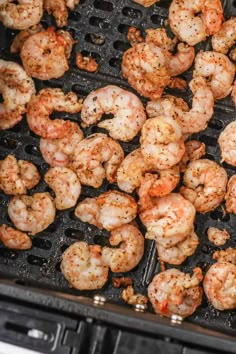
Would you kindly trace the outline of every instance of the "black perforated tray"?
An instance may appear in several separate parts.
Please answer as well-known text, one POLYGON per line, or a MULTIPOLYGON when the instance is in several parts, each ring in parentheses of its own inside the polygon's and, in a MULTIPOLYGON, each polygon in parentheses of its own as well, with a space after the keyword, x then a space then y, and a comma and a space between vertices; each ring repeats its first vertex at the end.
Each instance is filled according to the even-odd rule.
MULTIPOLYGON (((66 91, 72 90, 77 93, 79 97, 84 97, 92 90, 112 83, 132 90, 122 77, 120 68, 122 53, 130 46, 126 38, 127 30, 131 25, 140 29, 144 35, 145 28, 165 26, 168 15, 168 8, 171 1, 163 0, 150 8, 146 9, 134 3, 130 0, 81 0, 76 9, 69 14, 69 23, 67 28, 78 42, 74 46, 70 61, 70 70, 62 77, 56 80, 42 81, 35 80, 37 90, 46 87, 59 87, 66 91), (99 64, 99 73, 91 74, 79 70, 75 65, 75 55, 78 51, 92 55, 99 64)), ((97 228, 81 222, 74 217, 73 209, 62 212, 58 211, 55 222, 44 231, 33 238, 33 246, 31 250, 22 252, 12 251, 0 246, 0 276, 13 279, 18 283, 80 295, 91 296, 98 293, 104 294, 110 302, 122 303, 119 289, 114 289, 111 284, 112 273, 103 290, 92 292, 81 292, 69 288, 60 271, 60 262, 62 253, 69 245, 78 240, 84 240, 91 244, 95 243, 103 245, 107 243, 109 233, 97 229, 97 228)), ((205 272, 212 261, 212 254, 217 248, 210 244, 206 235, 206 229, 210 226, 215 226, 226 229, 231 235, 231 240, 222 248, 235 247, 236 237, 236 217, 228 214, 224 215, 223 209, 219 207, 206 215, 198 215, 195 224, 195 228, 201 242, 195 254, 187 259, 179 268, 185 271, 190 271, 196 266, 200 266, 205 272)), ((8 154, 14 154, 17 159, 26 159, 36 164, 43 176, 49 166, 42 159, 39 149, 39 139, 29 130, 25 119, 12 129, 0 132, 0 160, 8 154)), ((235 119, 235 109, 229 97, 216 103, 214 116, 211 120, 206 130, 194 136, 205 143, 207 147, 206 158, 220 162, 219 146, 217 144, 217 139, 220 133, 229 122, 235 119)), ((204 298, 202 305, 189 320, 210 327, 216 327, 233 335, 235 331, 236 320, 235 315, 231 311, 220 312, 213 309, 204 298)), ((145 254, 141 262, 133 271, 125 274, 132 277, 137 291, 145 294, 147 286, 152 278, 159 270, 154 242, 145 240, 145 254)), ((19 56, 10 54, 9 47, 17 31, 3 28, 0 24, 0 58, 20 62, 19 56)), ((101 188, 97 189, 83 187, 80 199, 90 196, 96 196, 105 191, 117 187, 104 182, 101 188)), ((11 225, 7 212, 7 207, 10 197, 0 193, 0 223, 6 223, 11 225)), ((236 15, 235 0, 225 0, 225 18, 236 15)), ((131 143, 121 143, 126 153, 137 148, 139 140, 137 136, 131 143)), ((42 178, 39 184, 30 194, 49 190, 42 178)), ((46 27, 55 25, 54 19, 45 14, 41 22, 46 27)), ((57 116, 80 122, 80 115, 57 114, 57 116)), ((191 103, 191 94, 188 90, 176 93, 191 103)), ((103 130, 93 126, 84 131, 86 136, 92 133, 103 130)), ((210 49, 210 40, 197 46, 198 49, 210 49)), ((235 173, 235 168, 224 164, 229 176, 235 173)), ((182 76, 189 80, 191 76, 191 70, 182 76)))

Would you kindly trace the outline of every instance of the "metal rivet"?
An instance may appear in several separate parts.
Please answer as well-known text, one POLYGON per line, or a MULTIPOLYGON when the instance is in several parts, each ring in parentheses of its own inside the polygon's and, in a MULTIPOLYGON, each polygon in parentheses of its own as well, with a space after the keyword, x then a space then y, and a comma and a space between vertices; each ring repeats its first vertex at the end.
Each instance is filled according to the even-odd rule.
POLYGON ((98 305, 102 306, 104 305, 106 301, 106 297, 105 297, 101 295, 96 295, 93 297, 93 301, 94 305, 98 305))
POLYGON ((135 304, 134 306, 134 310, 137 312, 145 312, 147 308, 147 305, 145 304, 135 304))
POLYGON ((183 318, 181 316, 174 314, 171 316, 171 323, 174 324, 181 324, 183 322, 183 318))

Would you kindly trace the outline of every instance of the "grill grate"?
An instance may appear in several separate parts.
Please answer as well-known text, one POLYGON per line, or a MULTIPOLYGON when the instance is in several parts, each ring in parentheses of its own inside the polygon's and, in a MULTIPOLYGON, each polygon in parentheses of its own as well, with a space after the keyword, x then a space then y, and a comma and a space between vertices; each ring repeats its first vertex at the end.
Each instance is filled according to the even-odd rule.
MULTIPOLYGON (((70 60, 70 70, 62 78, 42 82, 35 80, 37 89, 48 87, 59 87, 66 91, 72 90, 77 93, 79 97, 84 97, 92 90, 112 83, 128 88, 127 82, 122 79, 120 66, 123 51, 129 47, 126 37, 127 31, 130 25, 138 28, 144 33, 146 28, 155 28, 165 25, 168 14, 168 8, 171 1, 162 1, 147 10, 129 0, 120 0, 118 5, 116 0, 81 0, 79 5, 74 11, 70 11, 68 29, 78 42, 74 47, 70 60), (80 71, 75 65, 75 55, 79 51, 86 55, 91 54, 99 64, 99 71, 96 75, 80 71)), ((80 222, 74 215, 72 210, 58 212, 54 223, 46 230, 33 238, 33 246, 31 250, 20 252, 10 250, 0 247, 0 275, 7 278, 13 278, 17 283, 26 284, 49 289, 54 289, 77 295, 91 296, 95 293, 101 293, 107 297, 108 301, 122 303, 119 298, 120 290, 114 289, 111 284, 111 277, 103 289, 99 291, 81 292, 69 288, 60 271, 60 261, 62 253, 69 245, 78 240, 84 240, 91 244, 95 243, 103 245, 107 243, 108 232, 98 230, 97 228, 80 222)), ((235 248, 236 236, 236 217, 228 214, 224 215, 222 207, 204 215, 197 215, 195 226, 201 243, 194 255, 187 259, 182 266, 177 267, 187 272, 196 266, 201 266, 204 272, 212 262, 212 253, 216 248, 207 240, 206 231, 209 226, 215 226, 227 229, 232 236, 224 248, 231 246, 235 248)), ((25 119, 15 127, 7 131, 0 132, 0 160, 8 154, 14 154, 17 159, 24 159, 34 162, 43 176, 49 166, 42 160, 39 148, 39 139, 34 133, 30 132, 25 119)), ((207 158, 220 162, 219 146, 217 144, 217 139, 220 133, 229 122, 235 119, 235 110, 230 99, 226 98, 215 105, 215 114, 206 130, 193 136, 207 144, 207 158)), ((152 278, 159 270, 154 242, 146 240, 145 254, 140 264, 132 271, 125 274, 133 278, 136 291, 145 293, 145 289, 152 278)), ((233 333, 236 320, 232 312, 228 311, 221 313, 213 309, 204 298, 202 305, 189 320, 210 327, 216 326, 220 329, 233 333)), ((19 56, 10 54, 9 47, 17 31, 4 28, 0 24, 0 58, 20 62, 19 56)), ((99 190, 83 186, 80 200, 90 196, 96 196, 103 192, 116 187, 105 181, 99 190)), ((12 224, 7 214, 7 207, 10 197, 0 193, 0 223, 12 224)), ((226 0, 225 13, 226 18, 236 14, 236 9, 234 0, 226 0)), ((137 136, 131 143, 121 143, 126 153, 137 148, 138 140, 137 136)), ((42 180, 30 193, 49 191, 48 187, 42 180)), ((41 22, 45 27, 56 25, 53 18, 45 14, 41 22)), ((80 122, 79 115, 59 114, 57 116, 80 122)), ((229 176, 236 173, 236 168, 223 163, 229 176)), ((94 126, 85 130, 85 136, 102 130, 94 126)), ((191 103, 191 96, 190 91, 177 93, 191 103)), ((202 48, 209 49, 210 45, 208 40, 206 43, 198 45, 198 49, 202 48)), ((191 78, 191 72, 187 72, 182 77, 191 78)))

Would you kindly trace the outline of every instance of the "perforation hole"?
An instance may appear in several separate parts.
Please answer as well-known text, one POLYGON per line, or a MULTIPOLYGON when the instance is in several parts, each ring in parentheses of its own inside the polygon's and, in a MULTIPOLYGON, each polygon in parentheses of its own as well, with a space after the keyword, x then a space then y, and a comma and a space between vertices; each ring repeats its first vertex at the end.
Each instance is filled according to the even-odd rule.
POLYGON ((105 19, 93 16, 89 19, 89 23, 93 26, 99 27, 99 28, 103 29, 107 29, 109 26, 109 22, 105 19))
POLYGON ((230 215, 228 214, 223 213, 223 211, 220 207, 219 210, 217 207, 217 209, 210 212, 210 217, 214 220, 219 220, 224 222, 228 222, 230 219, 230 215))
POLYGON ((52 246, 52 245, 51 241, 47 240, 48 239, 33 238, 32 241, 33 246, 38 248, 46 250, 50 250, 52 246))
POLYGON ((25 147, 25 151, 28 155, 29 154, 33 156, 41 157, 41 154, 38 147, 34 145, 28 145, 25 147))
POLYGON ((109 12, 113 11, 113 4, 107 1, 99 0, 95 0, 94 3, 94 7, 101 10, 109 12))
POLYGON ((72 86, 72 90, 76 93, 81 96, 86 96, 88 93, 88 89, 87 89, 84 87, 77 84, 75 84, 72 86))
POLYGON ((151 20, 153 24, 162 25, 160 26, 164 25, 164 19, 160 16, 156 14, 155 14, 151 16, 151 20))
POLYGON ((85 35, 85 40, 89 43, 90 43, 101 46, 102 45, 105 43, 105 37, 101 34, 89 33, 85 35))
POLYGON ((53 79, 49 80, 44 81, 45 87, 56 88, 63 88, 63 84, 62 80, 61 83, 58 79, 57 81, 53 79))
POLYGON ((125 24, 119 24, 118 26, 118 30, 119 32, 127 35, 127 34, 129 30, 130 26, 125 24))
POLYGON ((70 245, 65 244, 61 246, 60 249, 61 253, 63 254, 65 251, 69 246, 70 245))
POLYGON ((79 230, 71 228, 69 228, 65 230, 65 235, 68 237, 78 240, 84 240, 85 236, 83 232, 79 230))
POLYGON ((109 65, 112 67, 119 69, 121 68, 122 59, 120 58, 111 58, 109 61, 109 65))
POLYGON ((93 238, 95 244, 97 244, 103 247, 103 246, 107 246, 111 245, 109 243, 109 239, 103 235, 95 235, 93 238))
POLYGON ((47 264, 47 262, 48 262, 46 258, 33 255, 29 255, 27 258, 27 262, 32 265, 41 267, 47 264))
POLYGON ((129 43, 118 40, 114 42, 113 46, 115 49, 120 51, 123 52, 130 48, 130 47, 129 43))
POLYGON ((101 57, 98 53, 94 52, 89 52, 85 50, 81 51, 81 54, 86 57, 89 56, 90 56, 96 60, 98 62, 101 58, 101 57))
POLYGON ((12 260, 16 260, 18 257, 18 255, 16 251, 9 250, 4 248, 0 248, 0 257, 6 258, 12 260))
POLYGON ((0 146, 12 150, 16 149, 18 145, 18 142, 16 140, 9 138, 0 138, 0 146))
POLYGON ((54 224, 49 225, 47 229, 46 228, 47 232, 53 233, 56 232, 57 228, 56 224, 52 223, 54 224))
POLYGON ((19 121, 19 123, 7 131, 18 133, 22 131, 21 121, 20 123, 19 121))
POLYGON ((136 9, 129 7, 124 7, 122 10, 122 14, 127 17, 134 19, 137 19, 142 17, 142 11, 138 9, 136 9))
POLYGON ((223 124, 220 120, 216 119, 212 119, 208 122, 208 126, 211 128, 219 131, 223 129, 223 124))
POLYGON ((209 136, 203 135, 202 134, 199 138, 199 140, 205 143, 206 145, 211 146, 216 146, 217 144, 217 138, 209 136))
POLYGON ((81 14, 77 12, 74 11, 70 11, 69 14, 68 19, 72 21, 76 21, 76 22, 80 20, 81 16, 81 14))

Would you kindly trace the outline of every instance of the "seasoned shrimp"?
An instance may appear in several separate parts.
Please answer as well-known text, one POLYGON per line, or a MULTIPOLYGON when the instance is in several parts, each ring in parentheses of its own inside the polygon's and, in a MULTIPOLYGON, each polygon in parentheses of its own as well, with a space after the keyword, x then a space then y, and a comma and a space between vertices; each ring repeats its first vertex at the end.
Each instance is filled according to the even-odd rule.
POLYGON ((101 253, 102 248, 98 245, 89 245, 84 242, 76 242, 70 246, 62 255, 61 270, 64 276, 72 287, 79 290, 90 290, 99 289, 103 287, 106 282, 108 278, 108 267, 104 265, 102 260, 101 253))
POLYGON ((148 297, 152 304, 154 311, 159 314, 166 317, 170 317, 173 315, 178 315, 184 318, 191 315, 201 303, 202 299, 202 289, 199 285, 203 277, 202 272, 200 268, 194 268, 192 277, 190 274, 186 274, 176 269, 169 269, 154 276, 152 281, 148 287, 148 297))
POLYGON ((10 47, 10 52, 13 53, 20 53, 21 50, 24 43, 31 35, 35 34, 44 30, 44 28, 41 24, 37 24, 37 25, 31 27, 25 30, 20 31, 14 38, 12 43, 10 47))
POLYGON ((101 133, 97 133, 87 137, 78 144, 73 153, 71 157, 71 161, 70 168, 76 172, 82 184, 91 186, 95 188, 99 188, 106 177, 109 182, 113 183, 116 179, 117 170, 123 160, 124 156, 124 152, 119 143, 112 139, 101 133))
POLYGON ((27 107, 27 121, 30 129, 35 133, 46 139, 62 138, 66 136, 72 128, 70 121, 66 121, 62 119, 58 119, 50 120, 49 115, 55 110, 61 112, 76 113, 80 111, 82 103, 77 97, 75 93, 71 92, 64 94, 62 90, 57 88, 47 88, 41 90, 37 95, 32 98, 27 107))
POLYGON ((181 98, 178 98, 174 96, 170 95, 165 95, 160 98, 152 101, 148 101, 146 106, 146 110, 148 117, 153 118, 162 115, 166 116, 171 117, 177 121, 181 119, 183 112, 187 112, 189 111, 189 107, 187 103, 181 98))
POLYGON ((187 168, 187 164, 191 161, 197 160, 201 158, 206 152, 206 148, 205 144, 197 140, 191 140, 185 143, 185 152, 181 161, 180 162, 179 167, 181 172, 185 172, 186 168, 187 168))
POLYGON ((88 222, 96 226, 101 229, 103 228, 110 231, 130 222, 136 217, 137 211, 137 205, 133 197, 117 191, 109 191, 102 194, 96 198, 87 198, 78 204, 75 210, 75 215, 84 222, 88 222))
POLYGON ((224 161, 231 165, 236 166, 236 142, 235 138, 236 130, 236 122, 234 121, 230 123, 229 123, 221 133, 218 140, 219 145, 221 150, 222 162, 224 161))
POLYGON ((112 272, 127 272, 133 269, 140 261, 144 253, 144 240, 143 236, 139 230, 135 226, 129 225, 122 225, 121 227, 117 228, 111 232, 111 236, 109 239, 111 246, 119 246, 119 248, 104 247, 102 251, 102 255, 103 263, 109 267, 112 272))
POLYGON ((52 167, 57 167, 55 166, 63 167, 67 167, 70 162, 70 158, 77 146, 83 138, 83 133, 80 128, 78 124, 74 122, 71 122, 69 131, 63 138, 55 139, 46 139, 40 138, 40 150, 45 161, 52 167))
POLYGON ((215 259, 219 262, 226 262, 231 263, 235 265, 236 265, 236 250, 230 247, 224 250, 221 250, 215 251, 213 255, 213 259, 215 259))
POLYGON ((214 51, 219 52, 223 54, 227 54, 227 53, 232 46, 236 43, 236 17, 232 17, 232 18, 228 20, 223 23, 220 30, 212 36, 212 46, 214 51))
POLYGON ((4 101, 3 103, 0 103, 0 129, 7 129, 12 127, 19 122, 22 118, 22 114, 24 114, 26 110, 26 105, 30 100, 32 96, 35 92, 35 88, 33 80, 27 75, 22 66, 16 63, 10 61, 0 60, 0 94, 2 94, 4 101))
POLYGON ((178 41, 176 37, 172 38, 169 37, 167 33, 166 29, 162 28, 154 28, 156 29, 151 28, 146 30, 146 35, 145 42, 148 43, 153 43, 154 45, 170 52, 174 51, 174 49, 178 41))
POLYGON ((201 76, 206 78, 210 77, 209 85, 213 93, 215 99, 221 99, 229 95, 231 91, 235 73, 235 65, 230 61, 226 55, 217 52, 211 51, 206 51, 204 52, 200 51, 197 55, 195 59, 195 65, 194 76, 201 76))
POLYGON ((80 182, 76 174, 71 170, 65 167, 51 167, 45 175, 44 180, 55 193, 56 194, 55 203, 57 209, 62 210, 74 207, 80 195, 81 191, 81 187, 80 182))
POLYGON ((69 48, 71 49, 74 42, 69 32, 61 31, 57 32, 52 28, 48 28, 47 30, 31 35, 24 43, 22 47, 20 55, 25 69, 28 74, 33 77, 42 80, 49 80, 53 78, 58 78, 62 76, 69 68, 68 61, 68 54, 70 54, 69 48))
POLYGON ((186 45, 183 43, 179 43, 177 47, 177 52, 176 54, 171 56, 169 61, 167 64, 168 70, 171 77, 180 75, 182 73, 189 69, 192 65, 194 61, 195 57, 195 52, 193 47, 186 45))
POLYGON ((167 248, 163 247, 162 245, 157 242, 156 243, 157 250, 158 252, 158 256, 159 260, 168 263, 168 264, 179 265, 183 263, 187 257, 191 256, 195 251, 199 243, 199 241, 198 237, 194 231, 193 229, 188 236, 182 241, 176 244, 175 246, 167 248))
POLYGON ((170 118, 163 116, 159 116, 156 118, 151 118, 146 121, 142 128, 140 141, 141 145, 141 152, 144 158, 148 163, 153 164, 157 168, 161 170, 170 168, 178 163, 182 158, 185 151, 184 141, 183 139, 180 125, 174 120, 170 116, 170 118))
POLYGON ((193 204, 184 198, 178 193, 172 193, 168 195, 160 198, 156 198, 155 203, 153 207, 142 212, 139 215, 142 222, 147 228, 147 232, 145 236, 146 239, 153 239, 164 247, 168 248, 174 246, 178 243, 184 240, 190 233, 193 228, 193 224, 195 217, 196 212, 193 204))
POLYGON ((26 161, 22 160, 18 160, 12 155, 8 155, 5 159, 1 161, 0 170, 0 186, 4 193, 14 195, 23 194, 27 193, 27 189, 31 189, 39 183, 40 177, 39 173, 36 167, 33 163, 26 161))
POLYGON ((145 7, 149 7, 156 3, 160 1, 161 0, 133 0, 134 2, 139 4, 145 7))
POLYGON ((185 42, 192 46, 193 46, 200 42, 205 40, 207 35, 211 35, 217 33, 220 29, 222 24, 223 18, 223 10, 222 5, 220 0, 196 0, 192 1, 186 0, 173 0, 170 6, 169 11, 169 23, 172 31, 180 40, 185 42))
POLYGON ((34 235, 46 229, 55 219, 56 211, 53 199, 48 192, 43 193, 36 193, 32 196, 23 195, 21 196, 16 196, 11 199, 9 203, 8 210, 9 217, 18 229, 28 232, 32 235, 34 235))
POLYGON ((193 203, 197 211, 201 213, 205 213, 214 209, 222 202, 225 196, 227 183, 227 175, 226 171, 215 162, 207 159, 201 159, 190 162, 184 174, 184 180, 183 178, 184 185, 180 189, 181 194, 187 199, 193 203))
POLYGON ((204 290, 206 295, 208 299, 215 308, 221 311, 236 308, 236 265, 230 263, 224 262, 217 262, 210 267, 205 276, 203 284, 204 290))
POLYGON ((62 27, 67 26, 68 12, 67 6, 68 7, 69 7, 72 11, 79 2, 81 0, 56 0, 58 1, 52 0, 44 0, 44 8, 48 13, 53 15, 55 17, 56 21, 58 27, 62 27))
POLYGON ((0 226, 0 240, 6 247, 10 249, 21 250, 26 250, 31 248, 32 246, 32 242, 30 238, 27 234, 8 226, 4 224, 0 226))
POLYGON ((236 82, 235 80, 231 94, 231 96, 235 106, 236 106, 236 82))
POLYGON ((104 113, 109 114, 111 113, 115 116, 111 119, 100 122, 98 126, 107 130, 112 138, 124 141, 129 141, 133 139, 141 129, 146 119, 145 111, 142 102, 137 96, 130 92, 113 85, 110 85, 91 92, 84 101, 81 112, 82 126, 86 127, 99 121, 104 113))
POLYGON ((226 206, 226 210, 228 213, 232 213, 236 214, 236 175, 232 175, 228 182, 226 196, 225 194, 226 206))
POLYGON ((18 0, 16 5, 13 0, 8 1, 4 1, 0 6, 0 19, 6 27, 19 30, 23 30, 35 25, 39 23, 43 14, 43 0, 18 0))
POLYGON ((217 228, 213 227, 209 227, 207 231, 207 235, 210 242, 211 242, 216 246, 221 246, 225 244, 230 237, 229 233, 225 230, 221 230, 217 228))

